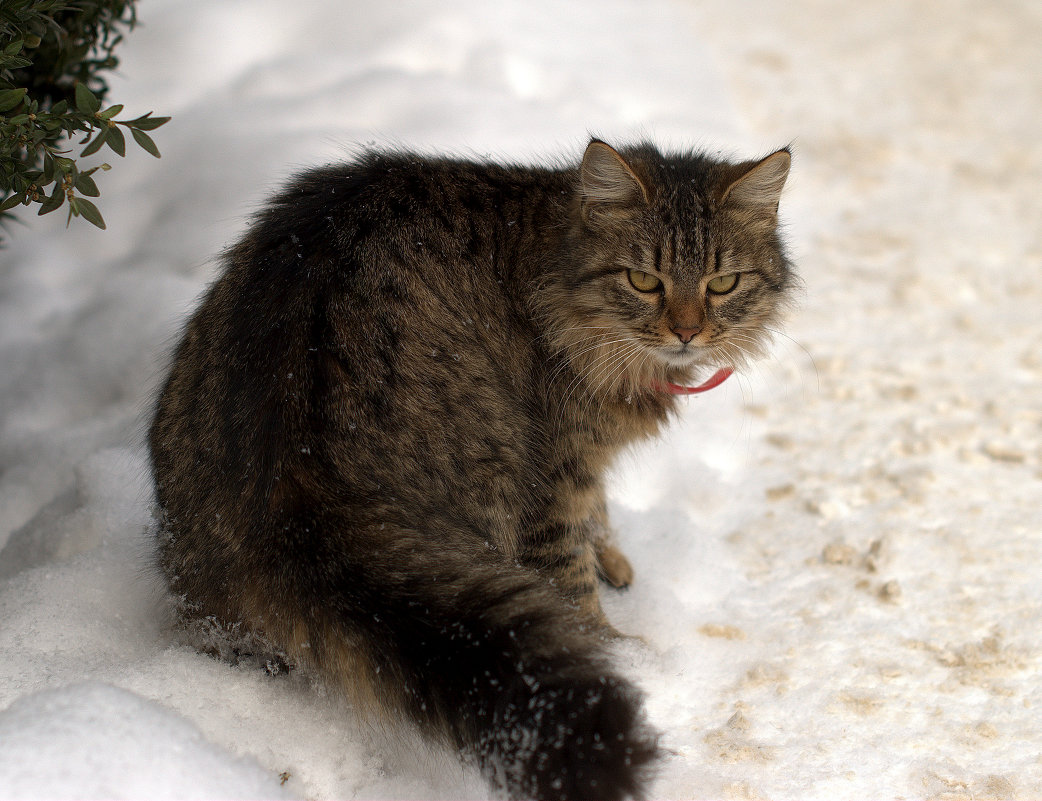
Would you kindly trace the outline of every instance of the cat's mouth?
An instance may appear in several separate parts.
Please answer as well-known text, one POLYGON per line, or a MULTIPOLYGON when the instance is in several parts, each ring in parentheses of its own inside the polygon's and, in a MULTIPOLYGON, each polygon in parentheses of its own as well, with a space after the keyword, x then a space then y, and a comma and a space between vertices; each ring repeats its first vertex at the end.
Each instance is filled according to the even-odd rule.
POLYGON ((660 359, 675 368, 687 369, 699 362, 703 362, 706 356, 706 350, 696 345, 675 345, 659 346, 655 348, 660 359))
POLYGON ((728 379, 734 372, 733 365, 717 368, 709 378, 698 384, 689 383, 691 372, 699 367, 711 367, 714 360, 719 365, 719 357, 724 354, 714 353, 715 349, 683 345, 678 350, 674 347, 658 350, 660 357, 664 357, 667 366, 666 375, 685 383, 681 384, 675 383, 666 377, 652 380, 650 386, 654 390, 676 395, 688 395, 702 393, 715 388, 728 379))

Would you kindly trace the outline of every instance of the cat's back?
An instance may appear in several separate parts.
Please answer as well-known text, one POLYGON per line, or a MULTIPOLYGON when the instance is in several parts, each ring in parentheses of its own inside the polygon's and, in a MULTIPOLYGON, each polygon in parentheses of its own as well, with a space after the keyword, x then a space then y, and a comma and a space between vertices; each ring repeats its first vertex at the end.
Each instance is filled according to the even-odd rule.
POLYGON ((414 508, 424 508, 451 489, 432 486, 432 476, 451 476, 465 467, 489 486, 497 486, 505 473, 525 473, 529 456, 510 443, 534 440, 535 374, 541 368, 525 296, 546 245, 533 216, 551 216, 569 180, 565 173, 391 153, 370 153, 353 162, 305 172, 271 200, 239 243, 225 254, 225 268, 188 324, 158 410, 152 437, 156 457, 170 477, 193 475, 199 494, 219 490, 241 498, 291 472, 317 476, 316 464, 339 465, 332 472, 366 497, 392 481, 410 490, 414 508), (473 439, 460 451, 459 431, 468 431, 473 439), (350 442, 350 462, 336 447, 350 442))
POLYGON ((443 245, 451 249, 443 257, 479 255, 491 237, 508 238, 500 226, 511 227, 568 192, 574 177, 566 170, 501 165, 471 160, 427 157, 410 153, 371 151, 351 161, 310 170, 298 176, 286 188, 274 196, 239 247, 293 250, 289 245, 326 246, 326 255, 352 256, 356 247, 367 253, 420 256, 423 248, 443 245))
POLYGON ((444 315, 446 305, 470 320, 469 308, 500 311, 517 301, 545 243, 532 241, 533 217, 551 215, 570 185, 567 171, 494 165, 476 161, 426 157, 408 153, 372 151, 349 162, 314 169, 297 176, 258 213, 243 238, 225 253, 222 270, 187 327, 183 348, 210 344, 218 349, 257 350, 270 355, 276 339, 284 345, 292 328, 308 323, 315 332, 316 317, 336 317, 344 327, 375 325, 377 317, 392 318, 404 306, 415 325, 428 313, 444 315))
POLYGON ((207 295, 188 329, 205 324, 211 341, 221 350, 250 343, 269 354, 275 339, 285 344, 287 329, 308 322, 315 334, 317 316, 351 329, 440 323, 452 330, 455 322, 474 321, 474 311, 491 313, 501 324, 524 316, 525 293, 538 278, 540 255, 555 246, 545 237, 545 219, 563 216, 561 206, 574 178, 565 170, 504 166, 472 161, 373 151, 352 161, 311 170, 298 176, 259 213, 244 237, 225 254, 224 270, 207 295))

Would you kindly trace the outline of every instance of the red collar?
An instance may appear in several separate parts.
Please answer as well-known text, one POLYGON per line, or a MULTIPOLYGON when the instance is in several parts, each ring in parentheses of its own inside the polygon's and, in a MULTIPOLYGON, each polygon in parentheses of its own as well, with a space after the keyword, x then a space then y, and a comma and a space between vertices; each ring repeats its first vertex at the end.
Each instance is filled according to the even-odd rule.
POLYGON ((691 387, 679 385, 669 382, 655 382, 651 385, 654 389, 676 395, 687 395, 701 393, 717 387, 729 378, 733 373, 733 368, 721 368, 714 373, 709 379, 700 385, 691 387))

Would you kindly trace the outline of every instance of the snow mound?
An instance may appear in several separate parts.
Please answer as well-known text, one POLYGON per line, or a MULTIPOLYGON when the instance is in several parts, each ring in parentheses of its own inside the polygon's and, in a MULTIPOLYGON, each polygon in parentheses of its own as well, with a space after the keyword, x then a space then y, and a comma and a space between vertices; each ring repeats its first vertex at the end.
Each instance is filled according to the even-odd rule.
POLYGON ((278 778, 247 757, 238 757, 208 741, 197 727, 179 715, 133 693, 101 682, 86 682, 23 696, 0 714, 0 798, 163 799, 286 798, 278 778))

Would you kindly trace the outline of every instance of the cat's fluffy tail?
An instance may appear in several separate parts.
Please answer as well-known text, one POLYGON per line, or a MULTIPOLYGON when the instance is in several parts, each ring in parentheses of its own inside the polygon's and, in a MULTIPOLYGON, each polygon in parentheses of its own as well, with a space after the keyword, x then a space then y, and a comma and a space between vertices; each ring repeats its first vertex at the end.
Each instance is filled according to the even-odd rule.
POLYGON ((659 755, 657 737, 644 721, 641 693, 610 666, 603 640, 581 631, 575 616, 541 579, 475 543, 462 552, 407 530, 383 530, 368 543, 352 542, 351 551, 368 553, 364 563, 345 564, 343 558, 326 560, 316 552, 310 565, 281 564, 282 587, 305 603, 298 608, 306 621, 304 630, 282 631, 297 656, 363 698, 370 693, 383 708, 407 714, 429 736, 450 743, 474 760, 493 786, 515 799, 618 799, 643 795, 649 768, 659 755))

